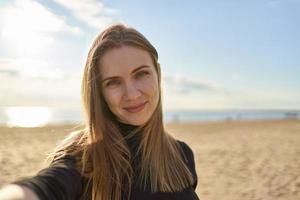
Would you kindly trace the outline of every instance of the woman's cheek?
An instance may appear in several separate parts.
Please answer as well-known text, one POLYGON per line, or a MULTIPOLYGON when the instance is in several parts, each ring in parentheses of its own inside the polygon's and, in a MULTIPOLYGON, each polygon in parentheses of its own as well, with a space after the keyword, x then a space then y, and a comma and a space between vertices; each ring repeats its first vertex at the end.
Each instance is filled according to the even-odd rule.
POLYGON ((121 100, 121 94, 119 90, 117 89, 112 89, 105 91, 105 98, 108 104, 114 106, 119 105, 121 100))
POLYGON ((143 91, 149 95, 152 95, 150 96, 155 95, 152 93, 155 93, 157 91, 158 85, 153 78, 151 78, 147 79, 142 85, 143 89, 143 91))

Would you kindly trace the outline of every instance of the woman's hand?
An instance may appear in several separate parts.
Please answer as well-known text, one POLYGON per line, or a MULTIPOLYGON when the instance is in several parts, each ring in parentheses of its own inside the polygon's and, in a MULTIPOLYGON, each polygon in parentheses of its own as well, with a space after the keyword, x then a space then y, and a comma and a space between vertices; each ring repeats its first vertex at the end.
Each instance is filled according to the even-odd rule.
POLYGON ((35 193, 28 188, 24 187, 22 187, 18 185, 11 184, 6 186, 1 189, 0 190, 0 200, 39 200, 39 199, 35 193))

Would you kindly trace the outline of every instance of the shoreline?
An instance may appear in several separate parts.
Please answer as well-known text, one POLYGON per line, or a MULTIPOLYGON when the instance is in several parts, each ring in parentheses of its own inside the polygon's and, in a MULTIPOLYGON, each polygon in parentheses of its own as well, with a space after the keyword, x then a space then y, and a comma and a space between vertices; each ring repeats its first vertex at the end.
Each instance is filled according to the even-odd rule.
MULTIPOLYGON (((212 124, 232 122, 233 123, 253 123, 258 122, 256 123, 267 122, 271 122, 292 121, 300 121, 300 118, 284 118, 280 119, 227 119, 217 120, 213 120, 185 121, 170 121, 164 122, 165 125, 176 124, 212 124)), ((0 124, 0 128, 12 128, 27 129, 44 128, 48 128, 50 127, 55 128, 68 127, 73 128, 84 127, 84 123, 82 122, 78 123, 74 123, 70 122, 71 123, 65 122, 67 123, 62 122, 64 123, 49 123, 44 125, 38 126, 27 127, 21 126, 13 126, 1 123, 0 124)))

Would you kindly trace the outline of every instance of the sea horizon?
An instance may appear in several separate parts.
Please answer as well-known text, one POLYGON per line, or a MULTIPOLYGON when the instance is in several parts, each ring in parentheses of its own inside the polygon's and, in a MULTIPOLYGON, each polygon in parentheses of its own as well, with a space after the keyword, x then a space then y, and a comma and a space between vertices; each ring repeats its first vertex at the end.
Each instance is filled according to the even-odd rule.
MULTIPOLYGON (((0 125, 5 125, 15 127, 36 127, 48 125, 74 124, 83 123, 83 114, 81 108, 54 108, 50 107, 28 106, 7 106, 5 107, 0 107, 0 125)), ((300 119, 300 109, 229 109, 219 109, 185 110, 165 110, 163 113, 165 122, 187 122, 210 121, 216 121, 247 120, 291 119, 289 118, 300 119)))

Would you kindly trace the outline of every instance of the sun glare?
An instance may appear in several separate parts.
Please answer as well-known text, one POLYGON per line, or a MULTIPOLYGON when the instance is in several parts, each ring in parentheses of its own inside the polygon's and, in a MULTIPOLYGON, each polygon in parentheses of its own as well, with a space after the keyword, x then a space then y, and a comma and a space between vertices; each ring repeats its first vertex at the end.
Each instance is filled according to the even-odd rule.
POLYGON ((8 122, 7 124, 8 126, 27 127, 37 127, 46 125, 49 121, 51 117, 51 113, 50 109, 43 107, 10 107, 5 110, 5 112, 8 118, 8 122))
POLYGON ((14 6, 9 7, 3 11, 4 13, 2 21, 4 22, 1 32, 5 40, 8 45, 13 51, 19 55, 26 56, 38 56, 45 50, 47 46, 53 43, 53 39, 50 34, 58 31, 63 27, 63 23, 59 19, 46 9, 42 6, 36 2, 32 1, 16 1, 14 6))

